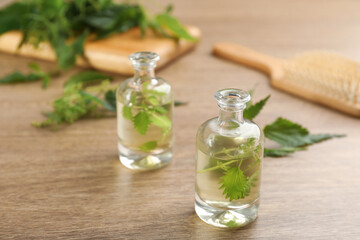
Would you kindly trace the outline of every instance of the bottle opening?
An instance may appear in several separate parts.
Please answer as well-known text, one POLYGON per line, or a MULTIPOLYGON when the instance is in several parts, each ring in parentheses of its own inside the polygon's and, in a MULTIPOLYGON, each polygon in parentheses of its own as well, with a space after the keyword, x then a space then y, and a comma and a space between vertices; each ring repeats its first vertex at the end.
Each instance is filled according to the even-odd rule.
POLYGON ((246 102, 250 101, 251 97, 249 93, 243 90, 239 89, 231 88, 227 88, 229 89, 223 89, 216 92, 214 96, 215 98, 218 102, 219 107, 224 108, 230 107, 231 108, 235 108, 244 109, 246 106, 246 102))
POLYGON ((129 56, 129 60, 131 61, 135 69, 136 68, 154 68, 156 67, 156 63, 159 59, 160 61, 160 56, 157 54, 153 52, 137 52, 135 53, 134 53, 129 56))

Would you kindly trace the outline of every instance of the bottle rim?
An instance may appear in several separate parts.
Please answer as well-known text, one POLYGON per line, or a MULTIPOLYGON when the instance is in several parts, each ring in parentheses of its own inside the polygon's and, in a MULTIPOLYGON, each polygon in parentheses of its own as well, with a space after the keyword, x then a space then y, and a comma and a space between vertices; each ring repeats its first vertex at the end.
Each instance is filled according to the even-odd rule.
POLYGON ((150 52, 145 51, 141 52, 138 52, 134 53, 129 56, 129 59, 132 63, 135 69, 136 68, 155 68, 156 66, 156 62, 160 60, 160 56, 156 53, 154 52, 150 52))
POLYGON ((222 89, 216 92, 214 95, 215 98, 218 102, 219 107, 223 108, 227 107, 243 109, 246 107, 246 103, 250 101, 252 99, 251 98, 250 94, 246 91, 240 89, 232 88, 225 88, 227 89, 222 89))

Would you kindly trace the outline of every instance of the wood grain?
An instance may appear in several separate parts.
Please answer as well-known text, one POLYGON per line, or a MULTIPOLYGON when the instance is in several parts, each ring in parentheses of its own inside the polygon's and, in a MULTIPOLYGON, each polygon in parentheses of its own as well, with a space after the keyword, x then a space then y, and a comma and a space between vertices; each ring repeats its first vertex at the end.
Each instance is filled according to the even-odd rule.
MULTIPOLYGON (((168 167, 154 172, 135 174, 121 166, 117 158, 116 138, 116 122, 114 118, 91 120, 84 120, 55 132, 33 128, 30 122, 42 120, 41 112, 51 109, 48 103, 60 95, 65 79, 77 70, 72 71, 53 81, 47 90, 41 90, 41 83, 19 84, 0 87, 0 239, 359 239, 360 209, 360 125, 358 120, 270 88, 266 75, 211 56, 212 44, 223 40, 244 44, 267 54, 281 58, 288 58, 299 52, 311 49, 331 49, 356 60, 360 60, 359 1, 349 0, 310 1, 266 0, 247 1, 243 0, 205 1, 182 0, 173 2, 176 7, 175 12, 185 23, 199 26, 203 32, 203 39, 198 48, 158 73, 173 84, 176 100, 189 101, 189 106, 175 108, 175 159, 168 167), (259 218, 252 224, 243 229, 227 231, 214 228, 203 223, 194 213, 194 145, 197 128, 204 121, 216 115, 218 110, 212 95, 218 89, 228 87, 251 89, 257 83, 255 101, 270 93, 272 98, 256 121, 263 126, 282 116, 301 123, 315 133, 346 133, 347 137, 322 143, 289 157, 277 159, 268 158, 264 160, 259 218)), ((0 54, 0 74, 4 75, 16 69, 25 70, 29 60, 10 55, 0 54)), ((48 70, 54 66, 44 61, 41 66, 48 70)), ((115 83, 119 83, 124 79, 115 75, 115 83)))
MULTIPOLYGON (((141 37, 141 32, 139 28, 134 28, 124 33, 116 34, 100 40, 94 41, 88 40, 84 46, 84 57, 78 57, 76 63, 78 66, 89 67, 99 70, 122 74, 123 75, 132 75, 134 72, 132 65, 128 58, 131 53, 142 51, 156 52, 160 55, 160 59, 157 64, 159 68, 163 67, 180 56, 190 51, 196 46, 196 42, 187 41, 181 40, 177 42, 170 39, 157 36, 150 30, 148 30, 145 37, 141 37)), ((11 31, 0 36, 0 51, 7 53, 17 54, 22 56, 31 57, 55 62, 56 56, 50 44, 43 42, 36 48, 29 44, 24 44, 20 49, 18 47, 22 39, 22 33, 18 31, 11 31)), ((201 33, 197 27, 191 26, 187 26, 188 32, 196 38, 201 38, 201 33)))

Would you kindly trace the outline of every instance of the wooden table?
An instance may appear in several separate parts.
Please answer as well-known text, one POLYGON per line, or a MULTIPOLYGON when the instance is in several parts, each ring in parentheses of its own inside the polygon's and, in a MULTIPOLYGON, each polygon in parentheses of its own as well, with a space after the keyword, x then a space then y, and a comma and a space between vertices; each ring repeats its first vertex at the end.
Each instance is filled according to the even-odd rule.
MULTIPOLYGON (((270 88, 266 75, 211 56, 212 43, 225 40, 240 43, 278 57, 290 57, 299 52, 311 49, 330 49, 360 61, 360 1, 353 0, 303 1, 278 0, 274 1, 262 0, 248 1, 230 0, 218 1, 196 0, 174 1, 176 15, 184 22, 199 26, 203 31, 203 40, 195 51, 173 63, 158 74, 170 81, 174 88, 176 99, 189 102, 189 106, 177 107, 175 113, 175 156, 172 164, 165 169, 147 173, 133 173, 122 166, 117 157, 116 119, 112 118, 80 121, 57 132, 34 128, 29 123, 43 119, 41 112, 51 109, 50 102, 61 94, 63 83, 76 69, 53 81, 47 90, 42 90, 39 83, 22 84, 0 87, 0 239, 72 239, 314 239, 360 239, 360 124, 359 120, 297 98, 270 88), (194 145, 197 128, 204 121, 216 115, 218 110, 212 93, 221 88, 230 87, 249 89, 257 84, 256 101, 270 93, 272 98, 256 121, 263 126, 281 115, 302 124, 315 133, 346 133, 347 137, 322 143, 289 157, 277 159, 267 158, 264 161, 259 218, 246 228, 228 231, 216 229, 203 223, 194 213, 194 145)), ((31 60, 0 53, 0 71, 2 76, 16 69, 27 69, 26 65, 31 60)), ((42 67, 49 70, 54 64, 42 62, 42 67)), ((116 82, 120 83, 123 77, 116 76, 116 82)))

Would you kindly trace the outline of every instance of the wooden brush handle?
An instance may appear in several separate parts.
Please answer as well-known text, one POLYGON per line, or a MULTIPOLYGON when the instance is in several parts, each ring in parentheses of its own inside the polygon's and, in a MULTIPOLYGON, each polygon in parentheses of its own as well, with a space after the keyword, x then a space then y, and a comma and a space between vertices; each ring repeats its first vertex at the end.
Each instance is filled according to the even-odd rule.
POLYGON ((237 44, 229 43, 225 42, 221 42, 215 44, 213 48, 213 53, 218 56, 227 59, 250 67, 255 68, 264 72, 271 76, 272 79, 278 79, 282 78, 283 74, 283 69, 281 64, 281 60, 277 59, 255 51, 237 44))

